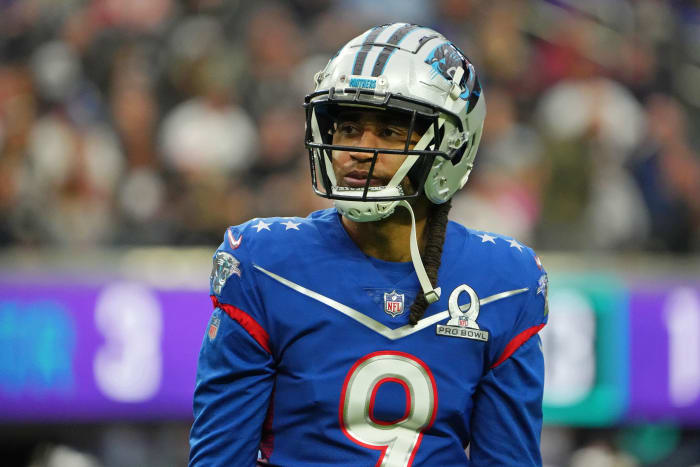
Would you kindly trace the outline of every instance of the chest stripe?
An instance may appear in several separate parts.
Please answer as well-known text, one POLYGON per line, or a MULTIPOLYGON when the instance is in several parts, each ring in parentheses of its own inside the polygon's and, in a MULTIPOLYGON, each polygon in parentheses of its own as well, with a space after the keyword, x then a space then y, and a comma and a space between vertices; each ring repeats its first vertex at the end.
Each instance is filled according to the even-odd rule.
MULTIPOLYGON (((391 340, 396 340, 410 335, 450 317, 449 311, 446 310, 431 316, 424 317, 415 325, 408 324, 395 329, 390 328, 368 316, 350 307, 286 279, 259 266, 254 264, 255 268, 277 281, 297 292, 307 296, 324 304, 334 309, 365 326, 391 340)), ((528 287, 509 291, 502 292, 479 300, 480 306, 528 291, 528 287)), ((469 304, 460 306, 460 309, 465 310, 469 308, 469 304)))

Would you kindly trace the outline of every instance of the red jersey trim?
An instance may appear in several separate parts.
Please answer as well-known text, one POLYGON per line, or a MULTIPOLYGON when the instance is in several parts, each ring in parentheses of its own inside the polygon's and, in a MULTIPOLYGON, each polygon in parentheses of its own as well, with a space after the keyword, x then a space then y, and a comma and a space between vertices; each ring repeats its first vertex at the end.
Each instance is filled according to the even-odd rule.
POLYGON ((491 368, 495 368, 506 360, 524 343, 531 337, 539 332, 545 325, 544 323, 539 325, 531 327, 523 331, 514 337, 506 346, 503 352, 494 364, 491 365, 491 368))
POLYGON ((274 400, 275 394, 274 389, 271 395, 267 413, 263 425, 262 435, 260 445, 260 450, 262 455, 262 459, 269 460, 274 447, 274 433, 273 428, 274 406, 274 400))
POLYGON ((232 305, 220 303, 215 295, 210 296, 215 308, 220 308, 228 315, 242 326, 261 347, 271 354, 271 350, 269 344, 269 336, 265 329, 250 316, 247 313, 232 305))

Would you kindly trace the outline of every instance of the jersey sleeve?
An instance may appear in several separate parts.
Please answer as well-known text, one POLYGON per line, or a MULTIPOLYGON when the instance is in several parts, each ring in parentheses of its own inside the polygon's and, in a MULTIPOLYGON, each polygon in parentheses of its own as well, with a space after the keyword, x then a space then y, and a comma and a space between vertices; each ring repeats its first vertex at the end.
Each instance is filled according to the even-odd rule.
POLYGON ((548 318, 548 308, 547 299, 548 279, 547 272, 542 268, 528 274, 531 279, 527 282, 528 288, 526 302, 515 318, 509 329, 499 337, 495 353, 490 364, 490 368, 495 368, 504 363, 517 349, 534 336, 546 325, 548 318))
POLYGON ((541 466, 540 439, 542 424, 542 402, 544 382, 544 360, 538 333, 545 325, 548 319, 547 292, 548 278, 537 256, 532 253, 533 262, 526 265, 525 277, 528 277, 528 295, 508 332, 504 334, 496 356, 480 382, 475 395, 471 421, 471 434, 470 455, 474 465, 504 465, 541 466))
POLYGON ((194 396, 194 420, 190 434, 190 466, 255 465, 261 443, 265 441, 265 419, 268 414, 274 382, 274 364, 264 318, 264 309, 247 252, 226 238, 214 256, 211 283, 211 295, 214 308, 200 350, 194 396))
POLYGON ((540 439, 542 424, 542 403, 544 372, 544 365, 539 336, 533 336, 522 345, 506 360, 500 365, 490 370, 483 378, 475 395, 471 423, 470 459, 475 466, 500 466, 507 465, 530 466, 541 466, 540 439))

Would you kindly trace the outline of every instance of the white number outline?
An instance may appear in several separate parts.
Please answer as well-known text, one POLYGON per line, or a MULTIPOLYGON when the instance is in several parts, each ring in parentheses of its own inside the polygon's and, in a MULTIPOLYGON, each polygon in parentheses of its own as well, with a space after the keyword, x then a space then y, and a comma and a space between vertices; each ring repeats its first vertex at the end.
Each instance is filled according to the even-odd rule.
POLYGON ((161 305, 154 293, 145 286, 134 283, 118 283, 109 286, 102 291, 96 301, 94 316, 96 329, 104 337, 104 342, 97 350, 93 359, 93 370, 94 380, 101 393, 111 400, 129 403, 145 402, 155 396, 161 387, 163 368, 163 357, 161 347, 161 341, 163 334, 163 319, 161 305))
POLYGON ((668 396, 673 407, 686 407, 695 403, 700 397, 700 301, 693 288, 679 287, 670 293, 665 303, 662 318, 667 329, 668 337, 668 396))
POLYGON ((423 361, 408 353, 397 351, 377 351, 360 358, 349 370, 344 381, 339 404, 339 422, 342 430, 346 437, 355 443, 366 448, 381 451, 376 467, 411 466, 421 443, 423 435, 434 423, 438 409, 438 393, 435 379, 430 369, 423 361), (399 380, 405 391, 408 404, 404 416, 392 422, 378 422, 373 418, 374 397, 382 383, 399 380), (357 432, 362 428, 387 434, 398 429, 400 433, 388 442, 379 442, 364 438, 357 432), (363 371, 367 373, 370 366, 377 373, 377 365, 382 365, 381 372, 375 375, 369 384, 363 382, 357 383, 369 388, 369 390, 351 391, 363 371), (416 398, 416 392, 429 393, 430 397, 416 398), (391 448, 405 446, 404 452, 391 448), (401 432, 410 432, 410 436, 400 436, 401 432), (401 373, 406 368, 413 374, 407 372, 401 373), (362 409, 354 411, 359 405, 362 409), (382 368, 388 364, 387 369, 382 368))

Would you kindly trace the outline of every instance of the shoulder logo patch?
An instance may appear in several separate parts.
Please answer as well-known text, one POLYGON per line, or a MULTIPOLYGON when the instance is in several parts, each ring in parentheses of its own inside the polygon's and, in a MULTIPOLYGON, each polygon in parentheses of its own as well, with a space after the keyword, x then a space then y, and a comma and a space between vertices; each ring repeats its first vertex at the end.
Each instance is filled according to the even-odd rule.
POLYGON ((229 228, 229 230, 227 230, 227 232, 228 239, 230 246, 232 249, 236 249, 240 246, 242 239, 242 234, 240 235, 238 239, 237 240, 229 228))
POLYGON ((231 275, 234 274, 241 278, 241 272, 239 268, 240 262, 230 253, 222 251, 218 251, 214 256, 212 270, 210 277, 211 286, 216 295, 220 294, 226 282, 231 275))
POLYGON ((548 275, 545 273, 539 278, 538 283, 537 294, 543 294, 545 303, 544 308, 544 313, 545 317, 548 313, 548 275))
POLYGON ((474 289, 464 283, 453 290, 449 298, 448 305, 448 310, 450 318, 445 325, 436 325, 436 335, 464 338, 482 341, 488 341, 489 337, 489 331, 481 330, 476 321, 478 317, 480 309, 480 301, 474 289), (465 307, 460 307, 458 303, 459 296, 462 292, 466 292, 469 296, 471 302, 465 307))
POLYGON ((547 274, 542 274, 538 281, 537 295, 538 294, 543 294, 547 297, 548 278, 547 274))

